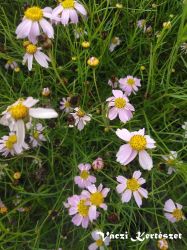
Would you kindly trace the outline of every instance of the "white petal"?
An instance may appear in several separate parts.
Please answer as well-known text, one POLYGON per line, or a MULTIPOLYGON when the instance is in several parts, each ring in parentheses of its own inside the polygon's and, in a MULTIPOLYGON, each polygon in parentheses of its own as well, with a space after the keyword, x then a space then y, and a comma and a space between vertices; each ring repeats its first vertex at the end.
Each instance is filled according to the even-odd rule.
POLYGON ((143 150, 139 152, 139 162, 142 168, 146 170, 151 170, 153 166, 153 162, 152 159, 148 153, 144 150, 143 150))
POLYGON ((16 129, 17 143, 21 148, 23 144, 24 144, 25 136, 25 125, 22 119, 20 119, 16 121, 16 129))
POLYGON ((58 116, 57 112, 53 109, 41 108, 30 108, 29 111, 29 115, 34 118, 49 119, 58 117, 58 116))

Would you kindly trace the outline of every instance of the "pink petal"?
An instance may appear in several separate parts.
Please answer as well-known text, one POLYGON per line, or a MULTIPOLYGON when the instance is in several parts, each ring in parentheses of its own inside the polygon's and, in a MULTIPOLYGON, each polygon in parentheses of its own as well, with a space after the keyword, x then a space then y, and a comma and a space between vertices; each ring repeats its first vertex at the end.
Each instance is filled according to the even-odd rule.
POLYGON ((86 16, 87 14, 87 13, 84 7, 82 7, 84 6, 80 4, 76 2, 75 2, 74 6, 76 10, 82 14, 82 15, 86 16))
POLYGON ((75 215, 72 219, 72 223, 76 225, 77 226, 79 226, 81 224, 82 220, 82 216, 81 216, 79 214, 75 215))
POLYGON ((116 134, 119 138, 127 142, 129 142, 131 137, 131 133, 126 129, 117 129, 116 134))
POLYGON ((132 153, 132 149, 129 144, 124 144, 126 145, 122 145, 119 149, 119 150, 116 155, 117 157, 117 161, 121 163, 122 164, 126 164, 126 162, 132 153))
POLYGON ((173 201, 173 200, 170 199, 166 201, 164 207, 164 211, 171 212, 173 212, 174 209, 175 211, 176 207, 173 201))
POLYGON ((121 193, 126 189, 127 185, 125 184, 121 184, 117 185, 116 189, 118 193, 121 193))
POLYGON ((140 187, 138 190, 138 191, 141 195, 142 196, 145 198, 148 198, 148 193, 146 189, 140 187))
POLYGON ((64 26, 68 24, 70 16, 68 8, 67 10, 63 10, 62 13, 61 18, 61 22, 64 26))
POLYGON ((127 180, 124 176, 117 176, 116 178, 119 183, 126 184, 127 180))
POLYGON ((132 196, 132 191, 128 189, 128 190, 125 191, 122 195, 122 202, 127 202, 125 203, 129 202, 132 196))
POLYGON ((142 199, 138 192, 136 190, 135 192, 134 190, 133 195, 138 206, 139 208, 142 204, 142 199))
POLYGON ((141 171, 135 171, 133 174, 133 178, 138 179, 139 179, 141 175, 141 171))
POLYGON ((114 120, 117 116, 118 115, 118 111, 117 111, 116 107, 114 107, 110 109, 109 112, 108 117, 110 120, 114 120))
POLYGON ((123 97, 123 92, 120 90, 112 90, 113 95, 117 98, 119 97, 123 97))
POLYGON ((95 220, 97 216, 96 215, 96 206, 95 205, 91 205, 89 209, 89 212, 88 213, 90 221, 91 221, 95 220))
POLYGON ((37 36, 39 36, 40 32, 38 22, 36 21, 32 23, 31 29, 28 37, 30 41, 34 44, 37 42, 37 36))
POLYGON ((45 33, 46 33, 49 38, 54 38, 54 31, 52 26, 48 21, 43 18, 39 21, 42 28, 44 32, 45 33))
POLYGON ((165 217, 171 222, 173 223, 176 222, 176 219, 172 214, 168 213, 164 213, 165 217))
POLYGON ((151 170, 153 166, 153 162, 152 159, 148 153, 144 150, 143 150, 139 152, 139 162, 142 168, 146 170, 151 170))

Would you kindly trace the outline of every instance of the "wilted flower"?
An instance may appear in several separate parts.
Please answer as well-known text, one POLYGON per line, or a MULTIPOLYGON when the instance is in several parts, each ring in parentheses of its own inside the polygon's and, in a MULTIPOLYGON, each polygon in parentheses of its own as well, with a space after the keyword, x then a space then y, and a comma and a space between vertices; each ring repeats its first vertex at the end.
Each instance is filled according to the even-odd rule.
POLYGON ((144 19, 140 19, 142 20, 138 20, 137 23, 137 27, 141 29, 145 32, 146 30, 146 20, 144 19))
POLYGON ((168 171, 169 176, 170 174, 171 176, 172 172, 176 172, 176 168, 175 167, 177 160, 177 152, 175 151, 170 151, 170 154, 168 155, 162 155, 162 157, 165 161, 168 166, 169 166, 168 171))
POLYGON ((89 217, 91 221, 95 220, 97 217, 97 208, 99 208, 99 207, 105 210, 107 210, 107 206, 104 202, 104 197, 105 199, 107 195, 110 190, 109 188, 103 188, 103 186, 104 185, 100 184, 97 189, 96 186, 94 184, 87 187, 88 191, 87 190, 83 190, 81 194, 87 200, 90 207, 89 208, 89 212, 88 210, 89 217))
POLYGON ((171 223, 177 222, 181 220, 184 220, 185 218, 184 213, 183 215, 182 208, 183 206, 177 203, 174 203, 173 200, 170 199, 165 202, 164 209, 165 213, 164 214, 167 219, 171 222, 173 222, 171 223))
POLYGON ((109 246, 110 240, 110 238, 109 237, 105 237, 105 239, 103 239, 100 233, 100 231, 96 230, 91 233, 92 237, 92 238, 96 241, 88 246, 88 250, 94 250, 98 249, 100 250, 104 250, 106 246, 109 246))
POLYGON ((32 129, 32 134, 30 136, 30 142, 33 148, 39 146, 40 146, 43 141, 46 141, 46 139, 42 132, 43 132, 44 128, 41 123, 37 123, 32 129))
POLYGON ((37 6, 33 6, 26 9, 25 13, 24 11, 24 16, 22 21, 18 26, 16 30, 16 34, 18 39, 23 39, 27 37, 32 43, 36 43, 37 42, 37 38, 41 33, 40 32, 41 28, 45 34, 50 38, 54 38, 54 31, 52 25, 44 18, 51 18, 50 9, 49 7, 42 9, 41 8, 37 6))
POLYGON ((167 250, 168 248, 168 241, 167 243, 166 239, 162 238, 164 239, 161 239, 157 241, 157 245, 158 249, 163 250, 167 250))
POLYGON ((13 174, 13 178, 16 180, 19 180, 21 177, 21 172, 16 172, 13 174))
POLYGON ((118 86, 118 78, 114 76, 112 76, 111 79, 108 80, 108 85, 112 87, 113 88, 117 88, 118 86))
POLYGON ((113 52, 115 48, 121 44, 121 39, 120 41, 119 37, 113 37, 109 47, 109 51, 112 52, 113 52))
POLYGON ((183 122, 185 123, 182 125, 182 127, 184 130, 184 137, 187 138, 187 122, 183 122))
POLYGON ((42 52, 41 51, 41 47, 38 47, 35 45, 26 41, 24 44, 24 45, 26 52, 23 58, 23 63, 24 65, 27 61, 28 69, 30 71, 32 70, 33 58, 43 67, 46 68, 48 68, 48 61, 50 61, 50 58, 42 52))
POLYGON ((94 68, 97 66, 98 66, 99 62, 100 63, 98 58, 94 57, 92 57, 88 59, 87 62, 88 65, 94 68))
POLYGON ((70 101, 71 99, 71 97, 66 97, 68 98, 62 98, 61 102, 60 103, 60 109, 66 112, 67 113, 71 113, 69 112, 73 111, 73 108, 70 101))
POLYGON ((141 85, 140 82, 141 80, 135 77, 128 75, 127 77, 123 78, 121 78, 119 79, 120 87, 124 92, 125 90, 125 94, 129 96, 132 93, 136 94, 137 90, 138 92, 138 87, 142 86, 141 85))
POLYGON ((130 132, 126 129, 117 129, 116 134, 119 138, 127 142, 127 144, 122 145, 119 150, 116 156, 117 156, 117 162, 121 163, 122 165, 126 165, 130 163, 138 154, 139 156, 139 162, 142 168, 146 170, 151 170, 153 166, 152 158, 150 156, 146 151, 146 149, 151 149, 156 147, 155 145, 155 141, 148 135, 143 135, 145 134, 145 130, 144 128, 134 132, 130 132))
POLYGON ((91 115, 89 114, 87 114, 80 108, 77 107, 74 109, 75 113, 71 113, 71 116, 72 114, 75 120, 75 126, 77 126, 78 130, 80 130, 81 131, 87 123, 91 120, 91 115))
POLYGON ((54 8, 52 14, 52 18, 56 20, 61 22, 64 26, 68 24, 70 20, 70 22, 76 24, 78 23, 78 14, 80 14, 84 16, 88 15, 87 14, 86 10, 83 5, 77 2, 78 1, 70 0, 59 0, 59 4, 60 3, 55 9, 54 8))
POLYGON ((119 118, 122 122, 126 122, 132 118, 133 116, 132 112, 135 111, 134 107, 130 104, 128 99, 124 93, 120 90, 112 90, 112 92, 114 96, 107 99, 109 109, 108 118, 111 120, 115 119, 118 115, 119 117, 119 118))
POLYGON ((22 145, 18 144, 17 137, 15 133, 10 131, 9 136, 3 136, 0 140, 0 153, 2 153, 2 155, 6 157, 10 154, 13 156, 17 154, 21 154, 24 149, 28 149, 29 148, 27 144, 24 141, 22 145))
POLYGON ((99 170, 103 169, 104 165, 104 162, 102 158, 100 157, 97 158, 97 159, 93 161, 92 166, 93 169, 95 170, 99 170))
POLYGON ((42 96, 47 97, 51 94, 51 92, 49 88, 47 87, 45 88, 43 88, 42 92, 42 96))
POLYGON ((21 98, 11 105, 1 114, 3 115, 0 120, 0 124, 4 125, 9 127, 11 131, 16 131, 16 136, 17 142, 20 146, 24 145, 25 135, 25 122, 29 120, 30 120, 31 122, 32 118, 45 119, 49 119, 58 117, 58 115, 54 109, 42 108, 32 108, 35 104, 39 102, 39 100, 32 97, 28 97, 27 99, 23 99, 21 98))
POLYGON ((8 60, 6 64, 5 65, 5 69, 9 70, 8 69, 10 68, 15 71, 18 72, 20 71, 20 69, 17 63, 13 60, 8 60))
POLYGON ((147 198, 148 198, 148 191, 140 186, 146 182, 144 178, 140 177, 141 176, 141 172, 139 171, 135 171, 131 179, 126 179, 125 177, 121 176, 116 177, 117 181, 121 184, 117 185, 116 189, 119 194, 121 194, 121 199, 124 204, 125 201, 125 203, 129 202, 133 194, 135 200, 139 208, 142 204, 142 197, 147 198))
POLYGON ((0 214, 6 214, 8 211, 8 209, 4 204, 0 198, 0 214))
POLYGON ((187 43, 185 42, 186 43, 182 43, 180 47, 182 52, 182 53, 187 54, 187 43))
POLYGON ((90 175, 90 174, 89 170, 91 169, 91 165, 87 163, 86 164, 82 164, 82 163, 78 165, 78 167, 80 171, 80 176, 75 176, 74 180, 75 184, 76 184, 81 188, 86 188, 90 185, 96 182, 96 178, 94 176, 90 175))

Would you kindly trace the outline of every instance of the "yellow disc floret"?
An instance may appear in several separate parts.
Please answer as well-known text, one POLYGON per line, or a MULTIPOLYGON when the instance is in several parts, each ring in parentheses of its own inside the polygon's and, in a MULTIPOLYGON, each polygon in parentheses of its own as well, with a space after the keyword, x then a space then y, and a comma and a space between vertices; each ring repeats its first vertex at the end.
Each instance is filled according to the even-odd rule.
POLYGON ((78 205, 78 210, 79 214, 83 216, 83 217, 87 217, 88 215, 88 211, 89 207, 86 205, 85 204, 86 201, 84 200, 80 200, 79 204, 78 205))
POLYGON ((76 112, 77 116, 81 117, 84 117, 85 116, 85 112, 83 110, 80 109, 76 112))
POLYGON ((42 19, 43 17, 43 13, 42 9, 36 6, 34 6, 29 8, 25 11, 24 16, 28 19, 29 19, 33 21, 38 21, 42 19))
POLYGON ((137 191, 139 189, 140 185, 136 179, 134 178, 130 179, 128 179, 127 182, 127 189, 131 190, 132 191, 137 191))
POLYGON ((141 135, 136 135, 132 136, 132 137, 129 142, 130 146, 135 150, 140 151, 145 149, 146 147, 147 142, 146 141, 145 137, 141 135))
POLYGON ((183 211, 182 213, 181 209, 177 209, 179 208, 175 209, 172 213, 172 214, 178 222, 180 220, 183 218, 183 211))
POLYGON ((90 195, 90 200, 92 204, 96 206, 100 206, 103 202, 104 200, 103 196, 101 192, 96 192, 90 195))
POLYGON ((129 78, 127 81, 128 85, 132 86, 133 85, 135 84, 135 80, 133 78, 129 78))
POLYGON ((74 0, 59 0, 60 4, 61 2, 62 7, 66 9, 67 8, 74 8, 74 0))
POLYGON ((8 138, 8 139, 5 143, 6 148, 10 150, 12 149, 14 144, 17 142, 17 138, 16 135, 10 135, 8 138))
POLYGON ((28 109, 25 105, 24 106, 22 102, 18 102, 18 103, 10 107, 8 110, 13 118, 16 120, 23 119, 28 115, 28 109))
POLYGON ((85 180, 89 177, 89 175, 88 171, 84 170, 83 170, 80 175, 81 178, 85 180))
POLYGON ((26 51, 28 54, 32 54, 36 53, 37 49, 37 46, 33 44, 30 44, 26 46, 26 51))
POLYGON ((116 98, 115 101, 115 107, 120 109, 125 107, 126 105, 126 100, 124 98, 120 97, 118 98, 116 98))
POLYGON ((96 239, 96 243, 98 247, 102 246, 103 244, 103 240, 102 239, 98 239, 97 241, 96 239))

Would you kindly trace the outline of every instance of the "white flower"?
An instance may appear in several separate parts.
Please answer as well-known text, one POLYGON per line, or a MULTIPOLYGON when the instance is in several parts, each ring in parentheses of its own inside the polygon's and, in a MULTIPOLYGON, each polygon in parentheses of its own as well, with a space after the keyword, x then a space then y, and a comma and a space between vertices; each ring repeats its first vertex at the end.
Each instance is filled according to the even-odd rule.
POLYGON ((181 220, 185 220, 186 219, 184 215, 182 210, 183 206, 182 205, 178 203, 174 203, 173 200, 170 199, 166 201, 164 207, 164 212, 165 212, 164 214, 167 219, 171 222, 173 222, 171 223, 177 222, 181 220))
POLYGON ((176 172, 175 165, 176 165, 177 153, 176 151, 170 151, 170 154, 168 155, 162 155, 162 157, 165 161, 168 166, 169 164, 168 173, 170 175, 174 172, 176 172))
POLYGON ((96 241, 88 246, 88 250, 94 250, 98 249, 100 250, 104 250, 106 246, 108 246, 110 242, 110 238, 109 237, 105 237, 105 239, 103 239, 101 235, 102 235, 102 232, 101 232, 97 230, 96 230, 91 233, 92 237, 92 238, 96 241))
POLYGON ((113 52, 115 48, 121 44, 121 39, 120 41, 119 37, 113 37, 109 47, 109 51, 112 52, 113 52))
POLYGON ((62 98, 61 102, 60 103, 60 109, 66 112, 67 113, 69 113, 74 110, 73 109, 71 106, 71 103, 70 102, 71 98, 69 97, 65 98, 62 98))
POLYGON ((46 141, 46 139, 44 135, 42 133, 44 129, 44 128, 41 123, 37 123, 35 127, 33 127, 32 135, 30 137, 30 142, 32 145, 32 147, 35 147, 40 146, 42 141, 46 141))
POLYGON ((81 108, 76 107, 74 110, 75 110, 75 113, 71 113, 73 116, 75 120, 75 126, 77 126, 78 130, 80 130, 81 131, 87 123, 91 120, 91 116, 90 114, 86 114, 81 108))
POLYGON ((140 19, 142 20, 138 20, 137 23, 137 27, 141 29, 145 32, 146 30, 146 20, 144 19, 140 19))
POLYGON ((52 26, 44 17, 51 18, 51 13, 50 15, 51 9, 52 8, 47 7, 43 9, 42 9, 37 6, 32 6, 34 7, 26 8, 28 9, 24 12, 24 16, 22 21, 18 26, 16 30, 17 38, 19 39, 23 39, 27 37, 32 43, 36 43, 37 41, 37 37, 41 34, 41 30, 40 32, 41 28, 45 34, 50 38, 54 38, 54 31, 52 26))
POLYGON ((180 47, 182 52, 182 53, 187 54, 187 43, 182 43, 180 47))
POLYGON ((24 144, 25 136, 25 122, 32 119, 33 118, 45 119, 49 119, 58 117, 58 115, 54 109, 40 108, 32 108, 35 104, 39 102, 39 100, 32 98, 34 97, 29 97, 25 100, 26 99, 20 99, 11 105, 7 107, 7 109, 1 114, 3 115, 1 119, 0 120, 0 124, 4 125, 9 127, 11 131, 16 131, 17 141, 18 145, 22 145, 24 144))
POLYGON ((184 130, 185 134, 184 137, 187 138, 187 122, 183 122, 185 123, 182 125, 182 127, 185 131, 184 130))

